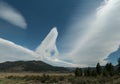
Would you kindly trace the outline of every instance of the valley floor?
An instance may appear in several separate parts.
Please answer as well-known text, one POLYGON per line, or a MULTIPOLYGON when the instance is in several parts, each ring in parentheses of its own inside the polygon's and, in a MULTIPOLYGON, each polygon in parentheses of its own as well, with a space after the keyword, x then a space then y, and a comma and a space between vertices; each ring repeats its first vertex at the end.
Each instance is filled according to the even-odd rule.
POLYGON ((0 73, 0 84, 120 84, 120 76, 106 77, 99 77, 101 76, 97 77, 76 77, 71 73, 0 73))

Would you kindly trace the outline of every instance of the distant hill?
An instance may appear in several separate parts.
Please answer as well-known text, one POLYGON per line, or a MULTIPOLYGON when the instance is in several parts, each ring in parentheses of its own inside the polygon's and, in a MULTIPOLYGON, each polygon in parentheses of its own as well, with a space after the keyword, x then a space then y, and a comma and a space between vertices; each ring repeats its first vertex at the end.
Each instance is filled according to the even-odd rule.
POLYGON ((52 71, 56 72, 54 71, 59 72, 68 72, 69 70, 69 69, 62 67, 58 67, 52 66, 48 64, 41 61, 16 61, 12 62, 8 61, 9 62, 0 63, 0 72, 45 72, 52 71))

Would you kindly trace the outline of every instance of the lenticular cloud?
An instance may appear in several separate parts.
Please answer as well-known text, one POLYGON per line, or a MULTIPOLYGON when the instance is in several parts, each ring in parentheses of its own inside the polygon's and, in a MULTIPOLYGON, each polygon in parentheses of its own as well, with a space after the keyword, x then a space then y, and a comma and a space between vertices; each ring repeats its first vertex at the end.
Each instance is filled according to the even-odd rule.
POLYGON ((19 12, 14 8, 8 4, 2 1, 0 1, 0 18, 6 21, 7 21, 12 24, 21 28, 26 29, 27 25, 27 24, 24 18, 20 12, 19 12))
POLYGON ((37 55, 35 54, 34 51, 28 49, 14 43, 10 41, 0 38, 0 62, 11 61, 26 60, 37 60, 35 56, 37 55))

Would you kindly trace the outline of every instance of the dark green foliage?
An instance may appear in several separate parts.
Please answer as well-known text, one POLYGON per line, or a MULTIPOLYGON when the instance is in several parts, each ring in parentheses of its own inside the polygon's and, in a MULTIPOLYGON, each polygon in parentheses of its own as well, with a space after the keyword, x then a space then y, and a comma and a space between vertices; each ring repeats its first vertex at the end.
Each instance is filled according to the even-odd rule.
POLYGON ((106 76, 104 77, 109 76, 109 74, 107 70, 105 68, 103 71, 103 76, 106 76))
POLYGON ((83 72, 82 74, 82 69, 80 68, 76 68, 75 72, 74 72, 76 77, 81 76, 82 76, 83 72))
MULTIPOLYGON (((114 76, 114 75, 118 75, 118 74, 120 75, 120 58, 118 59, 118 65, 117 66, 113 66, 112 63, 108 63, 105 66, 103 66, 101 68, 100 63, 97 63, 96 68, 90 68, 89 66, 88 68, 83 68, 83 71, 84 71, 83 76, 95 76, 96 77, 96 76, 103 76, 104 77, 104 76, 107 76, 108 77, 108 76, 114 76)), ((76 69, 75 74, 76 76, 79 76, 78 74, 82 71, 79 70, 79 68, 76 69)), ((80 76, 81 76, 81 75, 80 76)))
POLYGON ((90 76, 91 75, 91 71, 90 67, 88 67, 87 72, 87 76, 90 76))
POLYGON ((118 58, 118 72, 120 75, 120 58, 118 58))
POLYGON ((104 74, 105 72, 107 76, 108 75, 113 76, 114 74, 114 68, 112 64, 113 63, 107 63, 104 70, 104 74))
POLYGON ((87 76, 91 76, 91 72, 92 72, 89 66, 84 72, 84 75, 87 76))
POLYGON ((101 63, 97 63, 96 67, 96 71, 97 75, 101 75, 102 71, 100 64, 101 63))

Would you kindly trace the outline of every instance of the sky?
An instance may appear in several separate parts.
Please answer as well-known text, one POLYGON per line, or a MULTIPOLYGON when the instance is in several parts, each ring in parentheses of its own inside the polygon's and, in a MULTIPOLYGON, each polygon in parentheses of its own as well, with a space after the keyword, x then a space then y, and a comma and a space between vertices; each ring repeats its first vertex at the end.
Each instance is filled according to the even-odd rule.
POLYGON ((112 53, 116 51, 116 53, 120 43, 120 37, 119 35, 120 31, 119 24, 120 18, 119 20, 120 14, 119 10, 120 4, 120 0, 0 0, 0 54, 1 54, 0 58, 0 62, 8 61, 27 60, 40 60, 55 66, 75 67, 77 66, 82 67, 95 66, 98 61, 102 64, 100 65, 104 65, 108 62, 111 62, 115 64, 117 60, 112 60, 112 58, 118 59, 116 58, 120 57, 119 54, 115 53, 116 55, 115 56, 111 56, 111 52, 112 53))

